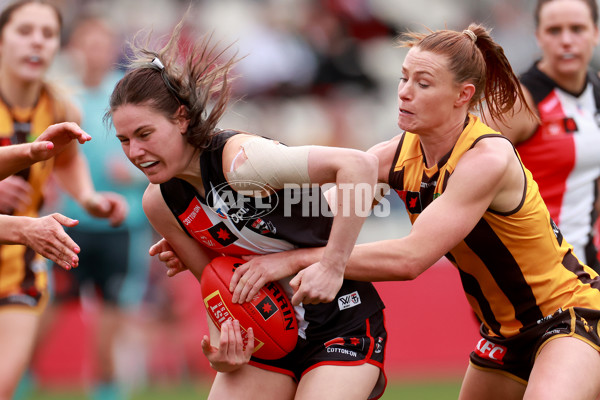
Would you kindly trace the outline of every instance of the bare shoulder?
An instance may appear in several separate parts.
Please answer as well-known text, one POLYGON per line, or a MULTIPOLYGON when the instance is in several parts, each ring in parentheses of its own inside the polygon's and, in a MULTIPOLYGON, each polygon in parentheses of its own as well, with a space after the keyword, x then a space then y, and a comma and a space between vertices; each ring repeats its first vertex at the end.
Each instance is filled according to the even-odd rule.
POLYGON ((388 153, 389 153, 391 149, 394 153, 396 150, 400 140, 404 134, 400 134, 386 141, 381 142, 373 146, 366 151, 369 153, 374 154, 378 156, 378 157, 388 153))
POLYGON ((160 185, 154 184, 149 184, 146 189, 143 195, 142 201, 142 205, 144 210, 147 215, 155 211, 158 211, 163 208, 166 204, 163 199, 162 194, 160 190, 160 185))
POLYGON ((496 137, 487 137, 477 142, 471 150, 467 151, 463 157, 463 159, 469 160, 473 159, 479 162, 506 165, 510 159, 515 158, 516 156, 513 144, 504 137, 498 136, 496 137))
POLYGON ((457 164, 451 180, 456 180, 458 176, 465 180, 465 183, 480 181, 482 179, 488 181, 496 181, 502 179, 505 174, 512 164, 518 162, 511 142, 505 138, 499 136, 497 137, 490 137, 480 140, 469 150, 464 153, 457 164))
POLYGON ((398 146, 403 134, 401 134, 389 140, 377 144, 367 150, 367 153, 374 155, 377 157, 379 165, 378 172, 378 182, 387 182, 389 177, 389 172, 392 166, 398 146))

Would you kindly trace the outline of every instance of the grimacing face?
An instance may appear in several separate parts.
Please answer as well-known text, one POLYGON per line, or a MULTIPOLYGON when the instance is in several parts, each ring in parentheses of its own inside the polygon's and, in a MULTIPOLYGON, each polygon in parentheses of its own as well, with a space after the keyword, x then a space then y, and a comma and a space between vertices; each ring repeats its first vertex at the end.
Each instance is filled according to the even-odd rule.
POLYGON ((60 24, 55 11, 51 6, 37 3, 28 3, 14 11, 1 33, 0 44, 0 69, 13 78, 27 82, 34 81, 41 81, 45 73, 50 66, 60 46, 60 24))
POLYGON ((147 105, 124 104, 113 111, 112 116, 113 124, 116 130, 116 136, 121 143, 124 153, 133 164, 145 174, 150 182, 156 184, 165 182, 174 177, 183 177, 192 172, 188 171, 195 152, 192 146, 188 144, 184 134, 187 127, 186 122, 171 120, 147 105))
MULTIPOLYGON (((454 81, 454 76, 449 70, 447 57, 427 51, 422 51, 417 47, 413 47, 408 52, 402 67, 402 74, 398 88, 398 99, 399 107, 398 126, 403 130, 418 134, 435 134, 436 131, 445 129, 458 113, 456 112, 455 101, 460 90, 454 81)), ((460 115, 459 119, 464 120, 464 114, 460 115)))

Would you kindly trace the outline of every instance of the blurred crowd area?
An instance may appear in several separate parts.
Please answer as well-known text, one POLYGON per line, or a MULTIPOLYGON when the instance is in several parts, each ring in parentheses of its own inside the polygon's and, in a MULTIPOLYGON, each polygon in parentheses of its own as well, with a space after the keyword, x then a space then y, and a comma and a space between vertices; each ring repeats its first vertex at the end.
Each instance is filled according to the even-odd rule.
MULTIPOLYGON (((112 22, 125 42, 141 29, 151 29, 154 39, 167 34, 189 8, 186 31, 190 38, 208 32, 225 44, 234 43, 233 47, 242 58, 236 70, 235 93, 237 100, 221 123, 221 128, 235 128, 274 138, 291 145, 310 143, 353 147, 365 149, 398 133, 396 125, 396 92, 400 68, 405 50, 394 47, 394 40, 407 29, 422 31, 426 29, 465 29, 470 22, 479 22, 493 29, 493 36, 503 46, 516 71, 522 71, 537 55, 533 31, 533 0, 422 0, 418 2, 407 0, 85 0, 59 0, 64 11, 66 44, 73 22, 87 14, 102 14, 112 22)), ((58 62, 53 75, 60 81, 66 67, 58 62)))
MULTIPOLYGON (((539 55, 534 36, 533 15, 534 0, 167 0, 57 0, 64 14, 64 53, 75 21, 88 15, 101 16, 109 20, 125 45, 140 30, 150 30, 157 41, 169 34, 174 26, 188 11, 184 36, 192 39, 208 32, 225 44, 233 43, 232 47, 242 58, 235 68, 234 101, 220 124, 221 128, 238 129, 279 140, 290 145, 315 144, 351 147, 363 150, 400 133, 397 124, 397 86, 405 50, 394 46, 398 35, 407 30, 465 29, 473 21, 492 28, 492 35, 503 47, 516 72, 523 72, 539 55)), ((208 368, 199 348, 199 332, 205 333, 205 318, 198 308, 202 302, 196 282, 183 275, 167 280, 164 268, 154 261, 152 265, 145 314, 132 316, 119 341, 117 370, 122 379, 130 383, 176 378, 194 371, 206 372, 208 368)), ((79 332, 62 331, 63 336, 50 333, 46 344, 67 345, 66 351, 44 348, 35 365, 49 376, 55 371, 67 371, 55 361, 60 356, 64 365, 67 350, 76 348, 75 342, 86 337, 79 332)), ((361 240, 375 240, 398 235, 409 226, 406 220, 387 218, 366 224, 361 240)), ((68 57, 60 55, 49 73, 52 80, 64 84, 78 66, 68 57)), ((76 365, 73 369, 83 375, 90 374, 76 365)), ((70 327, 82 327, 80 323, 72 322, 70 327)))

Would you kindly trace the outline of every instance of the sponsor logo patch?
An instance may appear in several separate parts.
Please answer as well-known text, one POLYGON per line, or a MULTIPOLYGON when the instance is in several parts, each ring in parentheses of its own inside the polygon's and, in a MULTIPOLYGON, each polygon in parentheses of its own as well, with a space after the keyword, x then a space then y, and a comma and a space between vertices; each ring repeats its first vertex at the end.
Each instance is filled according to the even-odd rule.
POLYGON ((340 310, 344 310, 353 307, 357 306, 361 304, 361 300, 358 292, 356 291, 349 294, 342 296, 341 295, 338 299, 338 305, 340 310))
POLYGON ((493 343, 483 338, 478 342, 475 351, 475 353, 481 357, 501 365, 503 365, 503 359, 507 351, 506 347, 493 343))

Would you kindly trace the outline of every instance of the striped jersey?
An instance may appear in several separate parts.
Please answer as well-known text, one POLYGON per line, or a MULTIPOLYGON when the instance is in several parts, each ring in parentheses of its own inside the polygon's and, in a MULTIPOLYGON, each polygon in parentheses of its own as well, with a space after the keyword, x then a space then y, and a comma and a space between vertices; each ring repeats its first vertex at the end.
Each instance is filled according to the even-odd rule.
MULTIPOLYGON (((538 188, 529 171, 523 167, 525 182, 521 204, 514 211, 503 213, 488 209, 470 233, 445 256, 458 268, 466 296, 474 311, 486 327, 494 334, 504 337, 510 337, 536 324, 559 309, 575 306, 600 309, 600 280, 597 273, 579 261, 553 221, 539 193, 538 188)), ((430 203, 443 194, 448 181, 461 157, 479 141, 492 137, 506 138, 482 123, 477 117, 470 115, 469 122, 453 148, 438 164, 430 168, 426 167, 418 135, 406 131, 402 137, 389 176, 390 184, 404 201, 410 218, 413 223, 430 203)))
MULTIPOLYGON (((39 299, 41 292, 45 289, 47 280, 43 258, 37 254, 31 249, 21 245, 0 245, 0 304, 24 304, 33 306, 32 299, 39 299)), ((22 109, 15 107, 9 107, 4 101, 0 101, 0 146, 9 145, 34 141, 48 126, 65 120, 65 104, 51 96, 45 89, 41 94, 35 107, 31 109, 22 109)), ((28 206, 14 210, 12 215, 37 217, 43 202, 43 193, 44 187, 52 171, 53 159, 35 163, 30 167, 15 174, 27 180, 32 188, 31 197, 28 206)))
POLYGON ((597 250, 592 246, 593 225, 597 217, 594 206, 597 197, 596 180, 600 178, 600 81, 594 73, 589 72, 587 83, 581 93, 571 93, 561 88, 550 78, 533 65, 521 78, 521 82, 529 91, 533 97, 541 122, 531 138, 517 145, 517 149, 525 165, 532 173, 551 215, 569 242, 573 245, 575 254, 591 265, 597 256, 597 250))

